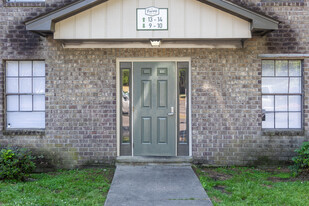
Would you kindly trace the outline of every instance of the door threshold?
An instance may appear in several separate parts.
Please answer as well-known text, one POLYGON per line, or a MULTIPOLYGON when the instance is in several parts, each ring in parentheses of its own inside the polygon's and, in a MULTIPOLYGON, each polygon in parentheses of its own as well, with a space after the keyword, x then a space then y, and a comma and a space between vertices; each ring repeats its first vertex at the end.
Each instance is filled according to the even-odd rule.
POLYGON ((116 158, 116 165, 183 165, 181 166, 187 165, 191 165, 193 158, 191 157, 183 156, 179 157, 161 156, 120 156, 116 158))

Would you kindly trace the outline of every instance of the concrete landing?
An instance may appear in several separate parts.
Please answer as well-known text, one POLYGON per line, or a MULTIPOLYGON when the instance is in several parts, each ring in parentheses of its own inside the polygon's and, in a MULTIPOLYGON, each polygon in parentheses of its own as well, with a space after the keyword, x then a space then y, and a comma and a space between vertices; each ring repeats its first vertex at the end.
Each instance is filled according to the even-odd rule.
POLYGON ((186 166, 190 166, 192 162, 193 158, 191 157, 153 157, 131 156, 120 156, 116 158, 116 163, 117 167, 119 165, 171 165, 186 166))
POLYGON ((194 172, 190 166, 170 166, 166 165, 146 166, 126 166, 118 165, 105 203, 105 206, 189 206, 211 206, 212 204, 206 193, 194 172))

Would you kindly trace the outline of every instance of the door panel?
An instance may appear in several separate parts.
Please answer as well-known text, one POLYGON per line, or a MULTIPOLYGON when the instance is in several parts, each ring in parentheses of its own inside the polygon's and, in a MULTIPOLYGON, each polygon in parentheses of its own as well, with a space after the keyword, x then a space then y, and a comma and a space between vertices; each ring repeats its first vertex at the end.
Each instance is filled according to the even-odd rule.
POLYGON ((157 82, 158 88, 158 107, 162 108, 166 108, 167 106, 168 92, 167 81, 165 80, 160 80, 157 82))
POLYGON ((175 156, 176 154, 175 148, 176 144, 176 113, 171 113, 171 107, 176 112, 176 96, 177 92, 176 85, 176 66, 174 62, 135 62, 133 65, 133 126, 134 156, 175 156))
POLYGON ((168 142, 168 129, 167 131, 168 125, 167 118, 163 117, 159 117, 158 120, 157 128, 158 140, 157 142, 161 144, 167 144, 168 142))
POLYGON ((148 81, 142 81, 142 90, 141 97, 142 95, 142 100, 143 104, 142 102, 143 107, 151 107, 151 96, 152 98, 151 91, 151 81, 147 80, 148 81))
POLYGON ((142 123, 141 127, 142 126, 141 130, 142 144, 151 144, 152 142, 152 137, 151 139, 152 134, 151 129, 151 118, 149 117, 142 117, 142 123))

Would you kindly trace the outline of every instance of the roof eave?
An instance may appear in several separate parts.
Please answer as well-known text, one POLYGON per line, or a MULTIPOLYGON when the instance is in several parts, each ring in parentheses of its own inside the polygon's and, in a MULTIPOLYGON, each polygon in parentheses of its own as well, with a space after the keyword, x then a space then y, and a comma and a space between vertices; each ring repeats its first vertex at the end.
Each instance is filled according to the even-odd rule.
POLYGON ((38 33, 47 35, 54 32, 54 26, 55 22, 57 22, 72 16, 80 12, 84 11, 97 5, 107 1, 108 0, 80 0, 56 10, 47 13, 25 22, 26 28, 28 30, 38 33))
POLYGON ((251 30, 259 29, 268 30, 277 30, 280 22, 270 17, 263 15, 259 14, 255 12, 245 8, 224 0, 197 0, 199 1, 231 14, 239 17, 246 20, 250 21, 252 25, 251 26, 251 30))

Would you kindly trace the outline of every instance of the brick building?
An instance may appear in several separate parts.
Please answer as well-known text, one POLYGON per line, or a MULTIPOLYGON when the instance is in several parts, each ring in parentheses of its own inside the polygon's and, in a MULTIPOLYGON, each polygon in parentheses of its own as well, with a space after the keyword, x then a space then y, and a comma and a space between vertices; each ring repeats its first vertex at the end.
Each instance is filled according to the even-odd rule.
POLYGON ((200 0, 100 0, 64 1, 55 0, 11 1, 0 1, 0 93, 0 146, 9 145, 27 147, 39 154, 43 154, 55 166, 68 168, 114 162, 124 156, 132 161, 138 156, 169 156, 211 165, 243 165, 287 161, 294 155, 293 151, 304 141, 309 141, 309 58, 309 9, 307 0, 250 0, 246 1, 200 0))

